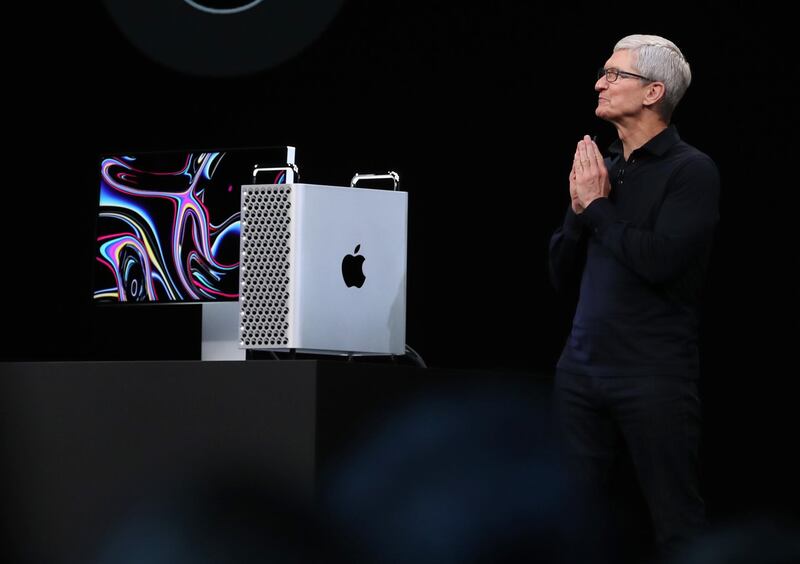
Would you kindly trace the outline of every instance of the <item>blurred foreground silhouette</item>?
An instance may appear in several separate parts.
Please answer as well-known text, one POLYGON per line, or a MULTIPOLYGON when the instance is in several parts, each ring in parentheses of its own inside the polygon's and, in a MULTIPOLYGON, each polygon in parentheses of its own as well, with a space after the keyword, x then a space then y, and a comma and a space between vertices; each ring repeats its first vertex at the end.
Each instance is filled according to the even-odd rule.
POLYGON ((595 511, 597 507, 569 480, 553 437, 548 388, 528 385, 469 386, 455 392, 435 394, 407 405, 380 425, 325 478, 324 503, 333 521, 342 525, 341 533, 370 560, 397 562, 486 562, 595 563, 614 562, 612 547, 603 540, 609 537, 595 511))

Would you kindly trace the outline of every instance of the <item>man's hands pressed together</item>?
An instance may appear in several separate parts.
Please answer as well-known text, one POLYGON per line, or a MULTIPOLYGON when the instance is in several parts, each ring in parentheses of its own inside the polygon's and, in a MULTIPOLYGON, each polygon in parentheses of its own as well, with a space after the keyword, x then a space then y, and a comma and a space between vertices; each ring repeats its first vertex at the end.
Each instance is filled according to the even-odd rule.
POLYGON ((608 173, 601 154, 595 143, 586 135, 582 140, 578 142, 572 169, 569 175, 571 203, 573 211, 577 214, 582 213, 595 199, 608 197, 611 189, 608 173))

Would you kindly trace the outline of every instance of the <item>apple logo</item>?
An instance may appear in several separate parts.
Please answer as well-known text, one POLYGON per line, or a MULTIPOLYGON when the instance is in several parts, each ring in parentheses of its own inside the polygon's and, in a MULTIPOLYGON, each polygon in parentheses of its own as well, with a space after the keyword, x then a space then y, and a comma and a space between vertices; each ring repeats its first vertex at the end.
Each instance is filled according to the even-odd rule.
POLYGON ((347 287, 354 287, 361 288, 365 281, 366 277, 362 269, 365 258, 363 255, 359 255, 360 243, 355 247, 354 254, 348 254, 343 258, 341 268, 344 281, 347 287))

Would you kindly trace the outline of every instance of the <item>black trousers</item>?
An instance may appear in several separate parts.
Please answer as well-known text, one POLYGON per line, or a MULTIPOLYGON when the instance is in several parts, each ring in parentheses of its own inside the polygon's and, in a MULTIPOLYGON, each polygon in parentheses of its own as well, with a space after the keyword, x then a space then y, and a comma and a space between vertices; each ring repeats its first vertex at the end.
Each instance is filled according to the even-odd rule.
POLYGON ((556 374, 554 392, 555 412, 571 469, 584 484, 601 491, 608 486, 611 466, 621 449, 627 447, 642 491, 652 518, 657 549, 663 554, 668 554, 701 533, 705 523, 705 505, 699 491, 699 453, 701 433, 701 409, 696 380, 682 376, 657 376, 644 374, 637 377, 592 377, 559 370, 556 374))

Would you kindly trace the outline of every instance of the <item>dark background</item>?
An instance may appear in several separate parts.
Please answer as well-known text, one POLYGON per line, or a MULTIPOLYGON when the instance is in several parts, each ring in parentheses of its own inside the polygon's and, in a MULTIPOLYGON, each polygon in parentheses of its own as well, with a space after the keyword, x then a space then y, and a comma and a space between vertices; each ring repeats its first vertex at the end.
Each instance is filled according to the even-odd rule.
POLYGON ((105 152, 289 144, 297 147, 297 161, 304 182, 346 184, 355 172, 397 171, 410 198, 407 342, 433 367, 551 372, 569 327, 572 304, 557 298, 547 279, 547 243, 568 205, 567 178, 575 143, 584 134, 597 135, 602 148, 614 140, 615 130, 593 116, 595 70, 605 62, 617 40, 631 33, 658 33, 676 42, 692 65, 693 83, 674 117, 682 137, 717 161, 722 175, 721 221, 710 274, 702 337, 707 495, 712 518, 769 509, 788 511, 798 502, 797 463, 789 460, 799 421, 795 410, 797 266, 793 220, 798 180, 796 169, 796 70, 788 49, 789 17, 767 3, 730 2, 721 8, 710 2, 636 3, 429 2, 349 0, 319 38, 295 57, 256 74, 223 78, 184 75, 150 60, 124 38, 100 1, 25 8, 5 21, 22 33, 6 35, 4 81, 3 283, 5 331, 0 360, 198 359, 201 315, 197 306, 94 308, 91 302, 94 207, 98 182, 97 155, 105 152))

